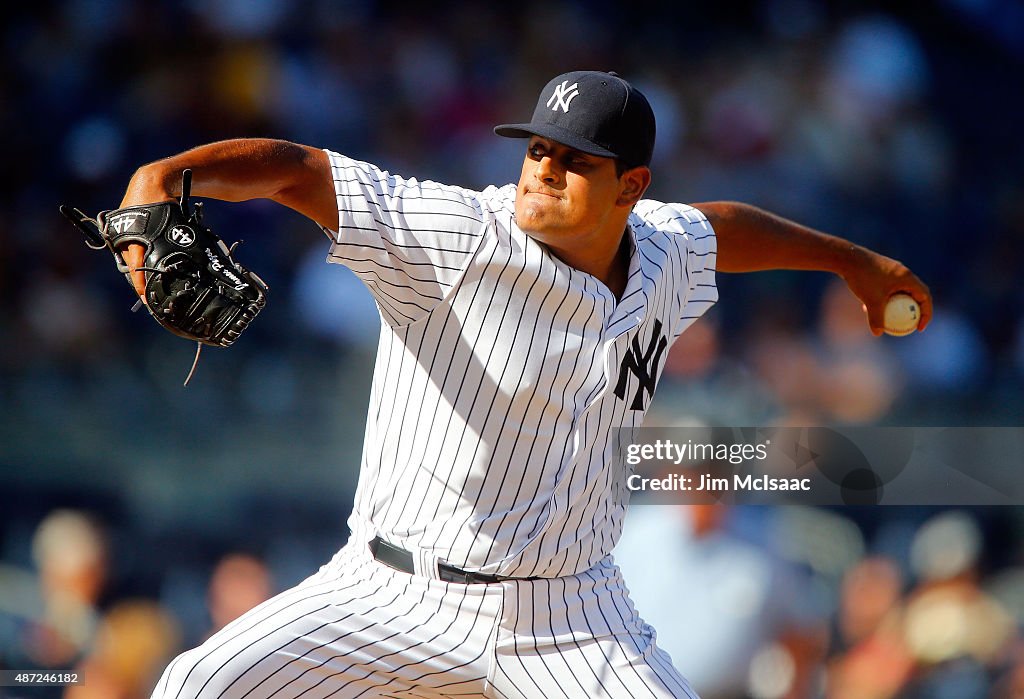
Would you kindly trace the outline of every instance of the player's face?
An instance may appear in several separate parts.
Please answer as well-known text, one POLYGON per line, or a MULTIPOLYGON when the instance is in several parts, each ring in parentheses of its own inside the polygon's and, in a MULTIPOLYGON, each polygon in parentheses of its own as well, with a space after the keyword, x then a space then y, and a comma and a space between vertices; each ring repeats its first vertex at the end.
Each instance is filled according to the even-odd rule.
POLYGON ((608 237, 610 244, 618 245, 624 225, 624 220, 633 202, 623 203, 623 184, 617 175, 614 159, 587 154, 543 137, 533 136, 529 141, 516 196, 516 222, 521 229, 535 239, 556 247, 571 245, 576 241, 594 243, 608 237))

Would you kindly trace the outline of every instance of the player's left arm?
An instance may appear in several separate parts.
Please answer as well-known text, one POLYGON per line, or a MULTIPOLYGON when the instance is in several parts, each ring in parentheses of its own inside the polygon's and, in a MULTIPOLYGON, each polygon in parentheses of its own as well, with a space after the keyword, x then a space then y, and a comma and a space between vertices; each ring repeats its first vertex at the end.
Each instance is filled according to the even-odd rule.
POLYGON ((890 295, 899 292, 910 294, 920 306, 921 314, 917 330, 924 330, 932 316, 932 299, 928 287, 902 263, 839 237, 821 232, 750 205, 734 202, 706 202, 692 205, 705 214, 715 232, 717 241, 716 271, 730 273, 775 270, 810 270, 832 272, 841 277, 864 305, 872 334, 882 335, 884 310, 890 295))

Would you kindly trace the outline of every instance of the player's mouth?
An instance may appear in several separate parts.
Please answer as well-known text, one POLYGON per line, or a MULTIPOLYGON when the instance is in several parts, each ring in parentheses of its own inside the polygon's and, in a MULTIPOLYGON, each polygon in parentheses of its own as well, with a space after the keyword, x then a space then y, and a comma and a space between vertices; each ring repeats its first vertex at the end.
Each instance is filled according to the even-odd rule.
POLYGON ((558 199, 562 198, 558 194, 548 191, 539 190, 527 189, 525 194, 534 194, 558 199))

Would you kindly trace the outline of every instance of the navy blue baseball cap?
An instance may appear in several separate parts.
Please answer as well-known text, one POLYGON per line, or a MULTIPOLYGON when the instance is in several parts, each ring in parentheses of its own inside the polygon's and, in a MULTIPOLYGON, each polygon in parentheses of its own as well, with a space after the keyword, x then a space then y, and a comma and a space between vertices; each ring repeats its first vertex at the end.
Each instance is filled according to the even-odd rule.
POLYGON ((540 136, 592 155, 619 158, 628 168, 650 164, 655 140, 655 117, 649 103, 642 93, 614 72, 586 71, 573 71, 555 77, 542 90, 530 123, 498 125, 493 129, 497 135, 514 138, 526 138, 532 135, 540 136))

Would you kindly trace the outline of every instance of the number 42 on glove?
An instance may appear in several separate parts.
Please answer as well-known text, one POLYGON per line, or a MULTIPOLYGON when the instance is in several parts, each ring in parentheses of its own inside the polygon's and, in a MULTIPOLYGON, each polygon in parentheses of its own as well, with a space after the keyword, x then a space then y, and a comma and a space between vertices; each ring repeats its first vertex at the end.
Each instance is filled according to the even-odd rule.
POLYGON ((77 209, 62 205, 59 211, 84 234, 86 243, 92 249, 107 249, 112 253, 117 268, 134 288, 130 269, 121 252, 130 242, 144 246, 143 262, 137 269, 145 273, 145 306, 160 325, 175 334, 197 342, 196 359, 185 381, 186 385, 194 372, 202 345, 230 346, 241 334, 266 303, 267 285, 255 274, 234 260, 232 256, 236 243, 229 248, 203 221, 201 202, 190 208, 191 170, 183 170, 180 200, 102 211, 93 219, 77 209))

